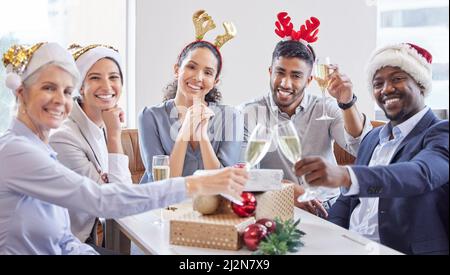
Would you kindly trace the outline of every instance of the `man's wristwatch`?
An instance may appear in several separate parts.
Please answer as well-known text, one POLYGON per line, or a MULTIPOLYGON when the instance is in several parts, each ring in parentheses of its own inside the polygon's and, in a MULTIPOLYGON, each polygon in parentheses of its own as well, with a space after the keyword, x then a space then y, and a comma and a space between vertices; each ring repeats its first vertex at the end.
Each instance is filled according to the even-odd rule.
POLYGON ((345 104, 343 103, 338 103, 339 108, 343 110, 346 110, 350 108, 355 104, 357 100, 357 96, 353 94, 353 98, 350 102, 345 104))

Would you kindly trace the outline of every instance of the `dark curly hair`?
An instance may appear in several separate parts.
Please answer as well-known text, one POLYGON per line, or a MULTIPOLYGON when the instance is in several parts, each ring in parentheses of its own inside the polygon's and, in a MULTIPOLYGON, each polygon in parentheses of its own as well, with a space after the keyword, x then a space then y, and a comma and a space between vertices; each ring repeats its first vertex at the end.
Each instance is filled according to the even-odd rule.
MULTIPOLYGON (((212 44, 206 41, 197 41, 190 44, 184 48, 180 55, 177 64, 180 68, 184 60, 190 52, 196 49, 201 48, 205 48, 210 50, 216 58, 218 62, 217 66, 217 70, 216 79, 218 79, 220 75, 222 68, 222 57, 218 49, 212 44)), ((163 90, 164 96, 163 100, 167 101, 176 97, 178 86, 178 81, 174 80, 166 86, 163 90)), ((219 103, 222 99, 222 95, 220 91, 215 87, 205 96, 205 102, 210 102, 219 103)))

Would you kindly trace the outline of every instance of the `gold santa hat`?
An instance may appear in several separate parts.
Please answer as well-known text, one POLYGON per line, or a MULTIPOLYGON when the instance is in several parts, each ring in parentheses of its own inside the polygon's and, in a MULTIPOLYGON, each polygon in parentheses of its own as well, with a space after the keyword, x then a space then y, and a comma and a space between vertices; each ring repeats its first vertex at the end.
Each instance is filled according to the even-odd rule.
POLYGON ((90 45, 83 47, 77 44, 72 44, 68 50, 72 52, 73 57, 80 73, 81 79, 81 85, 84 80, 88 72, 95 63, 100 60, 104 58, 109 58, 115 61, 119 68, 120 73, 123 81, 122 68, 122 64, 121 57, 117 49, 111 46, 106 45, 96 44, 90 45))
POLYGON ((52 63, 56 64, 74 77, 77 83, 79 79, 79 72, 70 53, 58 44, 56 43, 39 43, 32 46, 18 45, 14 45, 9 48, 3 56, 2 60, 7 72, 5 83, 7 87, 15 93, 18 88, 22 85, 24 81, 34 73, 44 66, 52 63))

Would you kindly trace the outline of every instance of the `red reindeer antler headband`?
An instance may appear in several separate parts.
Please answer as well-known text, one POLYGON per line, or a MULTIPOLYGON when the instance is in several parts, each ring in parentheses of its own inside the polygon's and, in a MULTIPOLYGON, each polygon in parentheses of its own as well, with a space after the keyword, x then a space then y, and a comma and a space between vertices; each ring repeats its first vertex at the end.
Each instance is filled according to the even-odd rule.
POLYGON ((277 17, 278 17, 278 21, 275 23, 276 27, 275 33, 283 39, 288 39, 301 42, 307 45, 316 42, 318 39, 319 28, 320 24, 320 20, 315 17, 311 17, 310 19, 306 21, 306 25, 302 25, 299 31, 294 31, 294 26, 291 22, 291 18, 287 12, 280 12, 277 17))

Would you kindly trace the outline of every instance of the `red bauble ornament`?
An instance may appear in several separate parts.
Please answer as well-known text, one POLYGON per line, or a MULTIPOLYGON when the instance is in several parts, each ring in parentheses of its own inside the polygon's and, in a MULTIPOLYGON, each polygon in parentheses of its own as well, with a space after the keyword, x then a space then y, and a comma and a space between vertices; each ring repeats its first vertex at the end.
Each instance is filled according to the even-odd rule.
POLYGON ((247 248, 251 251, 256 251, 258 248, 260 243, 267 235, 267 228, 264 226, 260 224, 252 224, 245 229, 243 237, 244 242, 247 248))
POLYGON ((233 212, 240 217, 249 217, 255 214, 257 203, 256 198, 253 194, 248 192, 244 192, 241 196, 243 205, 240 205, 233 203, 231 205, 233 212))
POLYGON ((267 228, 268 234, 274 233, 276 229, 276 225, 275 221, 268 219, 261 219, 256 222, 256 223, 265 226, 267 228))

